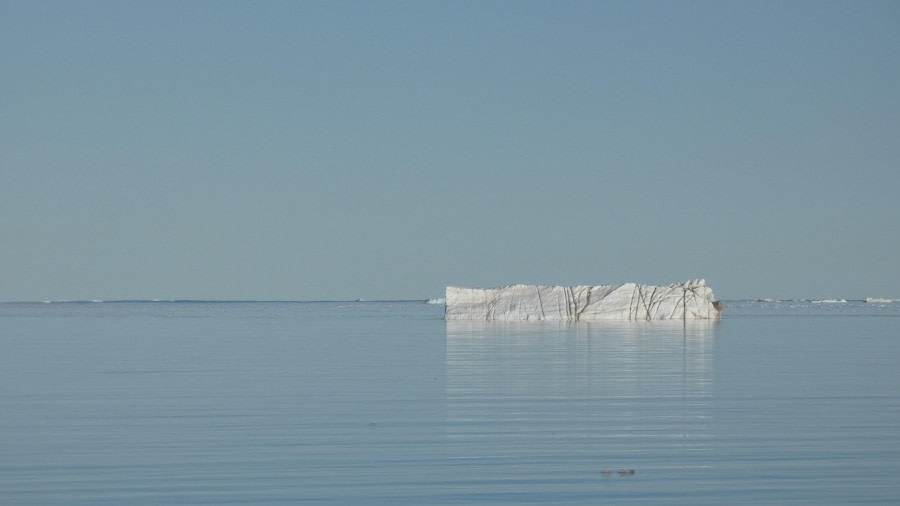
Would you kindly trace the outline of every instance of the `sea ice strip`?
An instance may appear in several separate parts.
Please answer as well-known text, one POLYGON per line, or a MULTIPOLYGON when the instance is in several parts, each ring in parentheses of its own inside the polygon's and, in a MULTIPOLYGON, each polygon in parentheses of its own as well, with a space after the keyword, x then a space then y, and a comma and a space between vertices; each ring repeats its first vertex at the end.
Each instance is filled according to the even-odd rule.
POLYGON ((721 303, 713 301, 713 291, 705 285, 704 279, 658 286, 630 283, 611 285, 563 287, 519 284, 487 289, 447 286, 445 320, 451 320, 650 320, 685 319, 719 319, 721 312, 721 303))

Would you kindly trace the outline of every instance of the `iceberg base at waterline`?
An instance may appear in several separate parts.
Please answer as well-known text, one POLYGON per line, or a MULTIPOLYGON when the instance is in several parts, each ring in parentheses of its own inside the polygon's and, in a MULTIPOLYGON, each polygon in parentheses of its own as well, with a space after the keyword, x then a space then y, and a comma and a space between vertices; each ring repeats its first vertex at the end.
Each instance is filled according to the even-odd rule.
POLYGON ((629 283, 614 285, 580 285, 572 287, 519 284, 487 289, 450 286, 446 288, 445 320, 482 320, 533 321, 554 320, 570 321, 589 320, 670 320, 717 319, 721 317, 722 304, 714 299, 712 289, 706 286, 704 279, 664 285, 652 285, 629 283))

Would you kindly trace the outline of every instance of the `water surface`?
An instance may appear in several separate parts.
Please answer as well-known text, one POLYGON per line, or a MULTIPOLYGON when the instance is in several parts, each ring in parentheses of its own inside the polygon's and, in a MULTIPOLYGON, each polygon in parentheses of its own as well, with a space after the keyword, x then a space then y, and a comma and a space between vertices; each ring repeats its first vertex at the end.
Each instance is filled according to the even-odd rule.
POLYGON ((722 322, 557 323, 443 322, 441 306, 402 302, 292 303, 125 302, 0 305, 0 504, 396 503, 664 503, 893 504, 900 501, 900 397, 898 377, 900 304, 729 301, 722 322))

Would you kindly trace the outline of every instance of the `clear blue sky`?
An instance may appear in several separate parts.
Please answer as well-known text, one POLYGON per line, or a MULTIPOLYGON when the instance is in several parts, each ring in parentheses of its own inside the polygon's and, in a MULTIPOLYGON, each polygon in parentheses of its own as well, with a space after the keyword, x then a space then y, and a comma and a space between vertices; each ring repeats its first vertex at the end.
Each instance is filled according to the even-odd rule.
POLYGON ((900 3, 894 1, 656 2, 445 2, 1 1, 0 6, 0 300, 156 298, 283 299, 425 298, 442 295, 445 285, 657 283, 704 277, 721 298, 900 296, 900 3))

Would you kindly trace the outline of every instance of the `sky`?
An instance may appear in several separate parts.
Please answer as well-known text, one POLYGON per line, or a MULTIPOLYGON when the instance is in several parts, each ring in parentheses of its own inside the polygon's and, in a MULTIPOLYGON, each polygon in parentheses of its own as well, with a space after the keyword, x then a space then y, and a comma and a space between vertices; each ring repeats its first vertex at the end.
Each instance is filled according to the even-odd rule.
POLYGON ((893 1, 623 2, 533 1, 244 1, 0 1, 0 301, 151 299, 282 300, 411 299, 441 297, 446 285, 667 283, 703 277, 721 299, 900 297, 900 3, 893 1))

